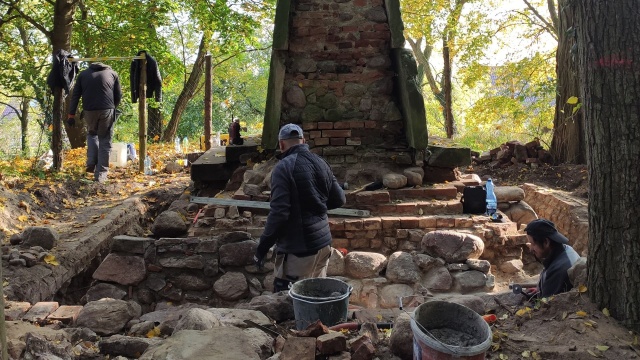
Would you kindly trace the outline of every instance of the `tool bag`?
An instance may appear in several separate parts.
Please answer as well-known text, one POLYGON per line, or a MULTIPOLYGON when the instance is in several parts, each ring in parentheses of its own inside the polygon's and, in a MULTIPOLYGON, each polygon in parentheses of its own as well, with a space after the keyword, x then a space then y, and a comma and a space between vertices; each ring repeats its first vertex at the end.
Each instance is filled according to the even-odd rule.
POLYGON ((482 186, 465 186, 461 200, 463 207, 463 213, 468 214, 484 214, 486 211, 486 189, 482 186))

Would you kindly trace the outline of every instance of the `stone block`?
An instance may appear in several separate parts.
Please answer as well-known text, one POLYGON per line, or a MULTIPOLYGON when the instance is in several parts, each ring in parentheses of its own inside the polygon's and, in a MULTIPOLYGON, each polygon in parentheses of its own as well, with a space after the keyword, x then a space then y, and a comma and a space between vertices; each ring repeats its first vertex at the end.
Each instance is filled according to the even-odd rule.
POLYGON ((144 254, 147 248, 154 243, 155 239, 137 237, 122 235, 118 235, 113 238, 113 242, 111 248, 111 252, 118 252, 134 254, 144 254))
POLYGON ((363 191, 356 194, 356 202, 359 204, 369 205, 384 204, 390 202, 390 196, 389 191, 383 190, 378 190, 376 191, 363 191))
POLYGON ((316 344, 317 349, 321 354, 325 355, 329 355, 341 352, 347 350, 347 344, 346 337, 343 333, 339 332, 330 332, 332 333, 322 335, 317 337, 316 344))
POLYGON ((400 227, 400 219, 396 217, 381 217, 382 227, 384 229, 396 229, 400 227))
POLYGON ((32 322, 42 320, 59 308, 59 302, 37 302, 22 318, 23 320, 32 322))
POLYGON ((332 232, 345 230, 345 219, 339 218, 329 218, 328 220, 330 229, 332 232))
POLYGON ((344 229, 348 231, 351 230, 362 230, 363 228, 363 220, 361 219, 345 219, 344 224, 344 229))
POLYGON ((401 228, 408 229, 415 229, 420 228, 420 218, 416 217, 401 217, 400 220, 400 224, 401 228))
POLYGON ((66 305, 62 305, 56 310, 47 317, 47 319, 56 321, 60 321, 66 324, 70 324, 74 323, 77 318, 78 314, 84 307, 80 305, 72 306, 66 305))
POLYGON ((312 337, 289 337, 285 343, 284 347, 280 355, 280 360, 315 360, 316 346, 316 338, 312 337))

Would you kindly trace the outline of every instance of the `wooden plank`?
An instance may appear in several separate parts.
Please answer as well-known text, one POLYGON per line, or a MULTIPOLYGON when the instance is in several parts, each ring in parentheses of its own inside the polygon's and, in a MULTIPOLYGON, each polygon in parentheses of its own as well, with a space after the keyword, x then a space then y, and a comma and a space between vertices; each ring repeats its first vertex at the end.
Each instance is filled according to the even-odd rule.
MULTIPOLYGON (((201 204, 207 204, 227 206, 233 206, 262 209, 270 209, 270 204, 266 202, 244 200, 226 199, 221 198, 199 197, 192 196, 190 199, 191 202, 201 204)), ((368 210, 348 209, 338 208, 340 209, 333 209, 328 211, 328 214, 333 215, 345 216, 364 217, 370 216, 370 212, 368 210)))

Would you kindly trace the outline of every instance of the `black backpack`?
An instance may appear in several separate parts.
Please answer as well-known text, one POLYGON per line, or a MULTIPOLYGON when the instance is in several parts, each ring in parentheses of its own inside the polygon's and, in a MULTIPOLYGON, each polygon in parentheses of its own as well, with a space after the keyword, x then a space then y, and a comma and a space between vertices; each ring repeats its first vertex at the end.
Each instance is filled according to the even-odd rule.
POLYGON ((461 200, 460 200, 463 204, 463 213, 468 214, 484 214, 486 211, 486 189, 482 186, 465 186, 461 200))

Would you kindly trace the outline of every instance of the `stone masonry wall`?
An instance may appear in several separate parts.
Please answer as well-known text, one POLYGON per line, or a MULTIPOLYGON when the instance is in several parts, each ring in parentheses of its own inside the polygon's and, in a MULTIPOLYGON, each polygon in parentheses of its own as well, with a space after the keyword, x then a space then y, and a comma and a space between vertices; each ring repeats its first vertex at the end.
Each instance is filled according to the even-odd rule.
POLYGON ((382 0, 300 0, 292 2, 292 7, 289 46, 285 59, 286 71, 284 82, 282 101, 281 125, 289 122, 302 123, 307 141, 313 151, 324 157, 332 164, 352 164, 359 161, 380 162, 393 162, 397 158, 387 152, 370 150, 375 148, 402 151, 407 149, 403 116, 393 95, 394 89, 390 42, 391 36, 386 10, 382 0))
POLYGON ((588 222, 587 203, 557 191, 538 187, 532 184, 524 184, 523 188, 525 192, 525 201, 535 210, 539 217, 550 220, 555 223, 558 230, 568 238, 572 247, 580 254, 585 256, 588 249, 588 222))

